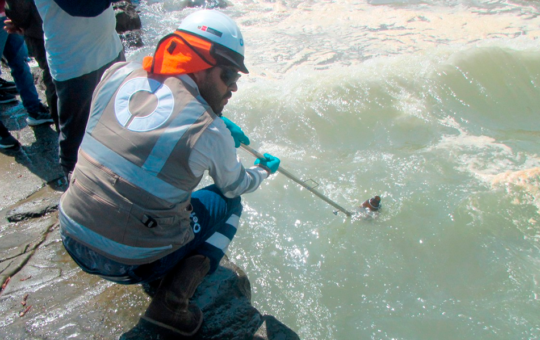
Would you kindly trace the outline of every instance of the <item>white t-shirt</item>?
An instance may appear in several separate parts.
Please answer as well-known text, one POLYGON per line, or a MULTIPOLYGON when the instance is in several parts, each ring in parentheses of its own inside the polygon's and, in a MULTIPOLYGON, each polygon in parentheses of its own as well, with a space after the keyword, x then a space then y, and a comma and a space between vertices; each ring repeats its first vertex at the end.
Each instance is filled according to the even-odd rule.
POLYGON ((64 81, 78 77, 97 70, 117 57, 123 47, 116 31, 116 20, 112 5, 96 17, 74 17, 65 12, 52 0, 34 0, 43 21, 43 25, 48 62, 52 77, 58 81, 64 81))

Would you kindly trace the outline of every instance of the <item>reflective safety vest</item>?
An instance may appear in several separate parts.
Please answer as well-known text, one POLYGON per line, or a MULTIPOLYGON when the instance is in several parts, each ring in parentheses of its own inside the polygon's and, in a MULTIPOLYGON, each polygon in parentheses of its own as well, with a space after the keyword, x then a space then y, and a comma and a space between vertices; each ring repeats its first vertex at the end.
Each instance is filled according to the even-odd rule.
POLYGON ((201 97, 193 80, 188 76, 161 76, 149 74, 136 63, 116 63, 105 73, 93 96, 91 112, 84 138, 79 151, 78 162, 72 176, 69 188, 61 198, 60 217, 62 232, 104 256, 125 264, 142 264, 152 262, 178 249, 193 239, 189 216, 192 209, 190 202, 191 193, 202 179, 191 172, 188 162, 191 151, 201 135, 217 116, 201 97))

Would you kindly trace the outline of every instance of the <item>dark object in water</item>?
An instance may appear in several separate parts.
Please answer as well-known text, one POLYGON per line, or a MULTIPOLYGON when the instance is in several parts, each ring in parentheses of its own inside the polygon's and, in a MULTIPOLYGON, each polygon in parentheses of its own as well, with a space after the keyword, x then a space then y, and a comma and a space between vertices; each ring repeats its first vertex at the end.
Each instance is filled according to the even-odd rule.
POLYGON ((366 208, 372 211, 376 211, 380 209, 380 202, 381 198, 378 196, 374 196, 374 197, 367 200, 362 204, 362 207, 366 208))

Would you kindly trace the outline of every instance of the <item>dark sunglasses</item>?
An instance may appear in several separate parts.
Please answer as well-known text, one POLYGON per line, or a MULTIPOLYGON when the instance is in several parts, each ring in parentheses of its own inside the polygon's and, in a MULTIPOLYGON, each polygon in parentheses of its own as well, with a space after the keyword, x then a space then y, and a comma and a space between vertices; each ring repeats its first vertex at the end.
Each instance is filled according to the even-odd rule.
POLYGON ((227 87, 229 87, 236 83, 241 76, 241 74, 237 73, 238 72, 234 70, 229 68, 221 68, 222 70, 220 77, 221 79, 227 87))

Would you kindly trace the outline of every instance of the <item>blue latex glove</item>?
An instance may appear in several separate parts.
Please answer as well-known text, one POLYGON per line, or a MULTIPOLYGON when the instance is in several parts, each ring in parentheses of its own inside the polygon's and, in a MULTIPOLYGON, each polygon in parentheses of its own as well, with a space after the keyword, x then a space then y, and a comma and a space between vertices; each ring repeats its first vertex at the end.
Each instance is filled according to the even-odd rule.
POLYGON ((274 174, 278 169, 280 165, 280 159, 267 153, 264 154, 265 159, 257 159, 254 164, 257 165, 270 172, 270 174, 274 174))
POLYGON ((244 133, 240 127, 231 121, 227 118, 223 116, 221 116, 221 118, 224 122, 226 126, 230 131, 235 143, 235 148, 239 147, 241 142, 242 143, 247 145, 251 144, 249 139, 244 133))

